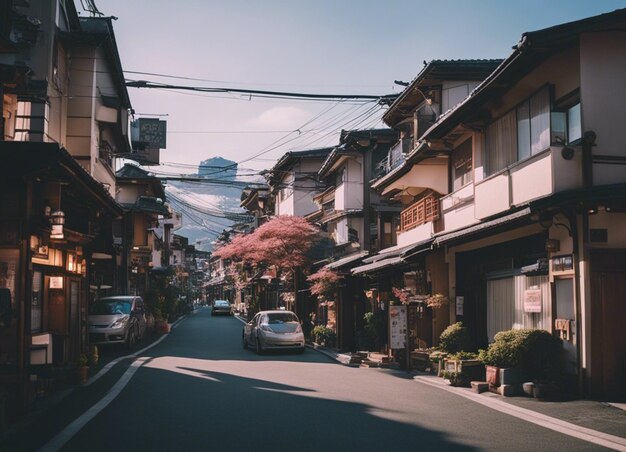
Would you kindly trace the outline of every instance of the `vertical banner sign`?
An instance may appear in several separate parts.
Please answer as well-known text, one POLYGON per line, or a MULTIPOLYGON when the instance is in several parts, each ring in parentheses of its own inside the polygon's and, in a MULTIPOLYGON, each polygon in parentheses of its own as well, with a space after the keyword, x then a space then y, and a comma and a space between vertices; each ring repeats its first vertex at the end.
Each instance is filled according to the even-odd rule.
POLYGON ((462 296, 457 296, 456 299, 456 315, 459 316, 463 316, 464 314, 464 297, 462 296))
POLYGON ((407 324, 407 306, 389 306, 389 321, 390 345, 391 349, 402 349, 406 348, 407 324))

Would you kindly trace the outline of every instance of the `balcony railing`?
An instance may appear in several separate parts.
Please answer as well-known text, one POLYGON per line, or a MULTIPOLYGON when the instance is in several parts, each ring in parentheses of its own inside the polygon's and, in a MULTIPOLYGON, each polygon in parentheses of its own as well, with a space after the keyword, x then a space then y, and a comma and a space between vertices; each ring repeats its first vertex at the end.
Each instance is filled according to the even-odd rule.
POLYGON ((413 141, 412 138, 407 138, 399 141, 390 149, 387 158, 380 162, 375 169, 374 177, 377 178, 381 177, 387 174, 404 163, 406 154, 409 152, 413 141))
POLYGON ((431 194, 421 199, 403 211, 401 212, 400 219, 400 230, 404 232, 423 224, 438 219, 440 213, 439 202, 439 198, 433 194, 431 194))

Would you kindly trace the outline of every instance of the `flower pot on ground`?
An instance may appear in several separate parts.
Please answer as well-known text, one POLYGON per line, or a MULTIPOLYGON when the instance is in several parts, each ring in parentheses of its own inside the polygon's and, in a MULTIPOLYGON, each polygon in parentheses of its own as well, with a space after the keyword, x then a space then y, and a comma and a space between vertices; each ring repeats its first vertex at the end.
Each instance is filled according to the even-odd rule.
POLYGON ((84 384, 87 382, 89 373, 89 362, 88 358, 86 354, 81 354, 78 359, 76 368, 77 372, 77 378, 79 384, 84 384))
POLYGON ((317 344, 328 347, 332 347, 335 345, 336 335, 333 329, 322 325, 318 325, 313 328, 311 334, 313 339, 317 344))
POLYGON ((457 374, 456 380, 461 384, 458 385, 468 385, 472 381, 484 381, 485 377, 485 366, 476 353, 466 352, 460 352, 449 356, 445 360, 445 372, 449 374, 457 374))
POLYGON ((500 368, 496 366, 486 365, 485 368, 486 376, 486 380, 490 387, 495 387, 499 386, 500 382, 500 368))
POLYGON ((91 365, 95 367, 97 367, 97 366, 99 362, 99 351, 97 346, 93 345, 91 348, 89 356, 89 360, 91 365))
POLYGON ((169 333, 171 328, 169 324, 166 320, 162 319, 158 319, 160 320, 155 320, 155 331, 159 334, 165 334, 169 333))
POLYGON ((488 368, 489 382, 503 387, 508 386, 508 393, 522 393, 522 383, 530 381, 553 381, 560 372, 562 346, 560 340, 547 331, 536 329, 520 329, 499 332, 495 335, 494 342, 490 344, 488 350, 480 350, 480 358, 488 368), (500 368, 496 373, 491 367, 500 368), (498 377, 494 381, 494 372, 498 377))

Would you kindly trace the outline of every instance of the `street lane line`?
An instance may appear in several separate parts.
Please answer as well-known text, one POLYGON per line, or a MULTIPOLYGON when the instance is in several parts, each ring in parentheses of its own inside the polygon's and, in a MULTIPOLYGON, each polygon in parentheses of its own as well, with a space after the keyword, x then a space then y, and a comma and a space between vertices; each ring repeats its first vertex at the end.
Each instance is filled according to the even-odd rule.
POLYGON ((499 400, 490 398, 464 390, 460 390, 448 386, 433 382, 430 377, 416 376, 414 380, 461 396, 495 410, 535 424, 551 430, 601 446, 620 451, 626 452, 626 438, 624 438, 583 427, 527 409, 515 406, 499 400))
POLYGON ((148 350, 157 345, 167 337, 168 333, 166 333, 157 340, 144 348, 134 353, 117 358, 106 365, 84 385, 82 386, 88 386, 92 384, 103 376, 114 366, 119 362, 123 360, 131 358, 135 358, 143 353, 148 350))
POLYGON ((120 379, 102 399, 76 419, 39 450, 42 452, 55 452, 59 450, 69 441, 92 419, 114 400, 129 382, 134 374, 145 362, 152 358, 146 357, 142 357, 133 362, 120 379))

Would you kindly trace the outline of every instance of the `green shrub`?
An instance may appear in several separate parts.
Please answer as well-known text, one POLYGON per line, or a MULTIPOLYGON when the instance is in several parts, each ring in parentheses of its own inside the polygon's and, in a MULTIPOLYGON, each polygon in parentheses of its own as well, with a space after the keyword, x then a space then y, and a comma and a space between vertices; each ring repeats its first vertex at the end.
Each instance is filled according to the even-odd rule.
POLYGON ((447 327, 440 336, 440 341, 439 346, 442 351, 452 354, 471 349, 471 340, 467 328, 463 326, 462 322, 458 322, 447 327))
POLYGON ((472 352, 461 351, 447 356, 448 359, 453 360, 469 360, 476 359, 480 356, 476 353, 472 352))
POLYGON ((503 331, 496 334, 494 338, 494 342, 490 344, 488 350, 480 350, 480 358, 484 364, 499 367, 516 367, 521 369, 528 378, 543 380, 554 378, 560 370, 561 366, 560 358, 562 349, 560 340, 547 331, 538 329, 521 329, 503 331))
POLYGON ((330 328, 322 325, 318 325, 312 329, 311 334, 315 342, 327 346, 334 346, 336 338, 335 332, 330 328))
POLYGON ((462 372, 444 371, 443 370, 442 377, 445 379, 449 380, 451 386, 461 387, 465 387, 469 386, 469 381, 466 375, 465 376, 462 372))

